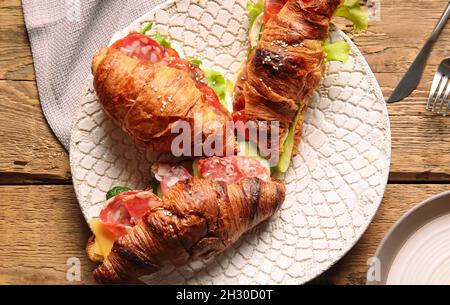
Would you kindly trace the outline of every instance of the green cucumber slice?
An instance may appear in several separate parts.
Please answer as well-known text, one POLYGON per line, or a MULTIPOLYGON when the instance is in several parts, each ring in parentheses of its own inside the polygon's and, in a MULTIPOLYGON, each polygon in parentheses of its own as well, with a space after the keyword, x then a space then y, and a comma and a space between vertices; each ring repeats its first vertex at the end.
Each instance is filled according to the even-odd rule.
POLYGON ((275 170, 280 173, 284 173, 288 170, 291 161, 294 143, 295 132, 295 128, 297 125, 299 120, 300 120, 302 112, 304 105, 301 105, 295 117, 294 121, 289 128, 288 134, 286 139, 284 143, 283 142, 284 148, 284 149, 282 153, 279 158, 279 161, 275 169, 275 170))
POLYGON ((161 189, 161 185, 158 185, 156 192, 156 195, 161 198, 163 197, 162 191, 161 189))
POLYGON ((201 176, 201 175, 198 168, 198 160, 195 160, 192 165, 193 171, 193 176, 196 177, 200 178, 201 176))

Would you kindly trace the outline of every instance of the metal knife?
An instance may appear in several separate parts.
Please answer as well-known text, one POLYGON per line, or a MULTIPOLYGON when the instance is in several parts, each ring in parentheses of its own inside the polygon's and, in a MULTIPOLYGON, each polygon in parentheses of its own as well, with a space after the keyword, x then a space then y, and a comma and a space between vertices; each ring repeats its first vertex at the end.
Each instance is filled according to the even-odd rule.
POLYGON ((428 57, 431 50, 432 46, 437 39, 441 31, 444 27, 450 15, 450 0, 447 7, 433 31, 431 35, 426 42, 418 55, 406 73, 389 98, 387 103, 394 103, 399 101, 410 95, 417 87, 421 79, 425 66, 428 57))

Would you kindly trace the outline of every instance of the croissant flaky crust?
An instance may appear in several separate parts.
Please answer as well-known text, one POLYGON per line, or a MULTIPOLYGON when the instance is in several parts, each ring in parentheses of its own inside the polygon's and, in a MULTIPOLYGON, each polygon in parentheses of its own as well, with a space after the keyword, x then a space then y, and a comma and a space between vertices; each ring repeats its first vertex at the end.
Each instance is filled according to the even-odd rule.
POLYGON ((236 103, 245 104, 245 116, 248 121, 280 121, 280 139, 284 139, 287 132, 295 117, 298 110, 303 107, 301 116, 296 127, 295 150, 300 141, 303 118, 312 95, 319 85, 325 70, 325 61, 323 47, 323 42, 328 36, 330 19, 333 13, 342 0, 289 0, 277 15, 272 18, 265 24, 261 39, 256 49, 253 59, 246 65, 238 78, 235 94, 236 103))
MULTIPOLYGON (((225 123, 231 120, 230 115, 225 111, 220 111, 210 106, 189 73, 160 63, 153 63, 131 57, 116 48, 104 48, 93 58, 92 67, 92 72, 94 76, 94 86, 99 100, 107 114, 126 132, 138 143, 143 143, 149 145, 157 152, 171 152, 172 140, 178 135, 171 132, 173 125, 180 121, 187 122, 193 127, 195 115, 201 115, 203 123, 200 127, 203 139, 221 132, 225 135, 225 123)), ((234 138, 232 134, 225 139, 224 147, 233 144, 234 138)))
POLYGON ((193 260, 206 259, 221 252, 237 240, 246 232, 270 217, 279 209, 285 198, 285 186, 277 180, 265 181, 255 178, 245 178, 234 184, 227 184, 220 182, 214 182, 201 178, 193 178, 176 184, 163 198, 161 202, 156 205, 125 235, 115 242, 110 254, 94 272, 94 278, 101 283, 129 283, 141 276, 153 273, 168 265, 181 265, 193 260))

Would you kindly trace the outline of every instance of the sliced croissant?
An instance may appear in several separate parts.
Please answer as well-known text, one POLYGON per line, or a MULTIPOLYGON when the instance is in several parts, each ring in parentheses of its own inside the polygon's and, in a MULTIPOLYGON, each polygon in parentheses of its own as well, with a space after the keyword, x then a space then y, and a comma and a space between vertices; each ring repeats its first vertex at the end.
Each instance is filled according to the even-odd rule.
MULTIPOLYGON (((201 115, 202 122, 198 123, 203 141, 210 136, 224 134, 224 150, 229 145, 234 146, 234 138, 232 133, 226 134, 225 130, 226 122, 231 120, 230 115, 218 100, 215 108, 208 102, 205 91, 200 90, 200 83, 205 89, 203 72, 188 61, 177 58, 166 57, 156 62, 130 56, 123 47, 113 47, 104 48, 93 58, 92 67, 92 72, 94 76, 94 86, 100 102, 108 115, 126 132, 138 143, 146 144, 156 151, 168 153, 172 151, 171 146, 173 140, 178 134, 171 131, 172 127, 181 121, 189 124, 194 131, 194 117, 201 115), (182 69, 173 68, 178 64, 168 64, 171 60, 184 65, 182 69)), ((151 39, 143 35, 133 33, 128 36, 136 36, 136 39, 151 39)), ((194 135, 193 130, 190 139, 192 144, 194 135)), ((216 94, 210 89, 211 94, 216 94)))
POLYGON ((89 260, 93 262, 99 263, 103 262, 104 259, 103 256, 99 255, 98 251, 96 248, 96 244, 95 240, 96 238, 93 234, 88 240, 86 247, 86 253, 89 260))
POLYGON ((166 265, 173 265, 178 266, 193 260, 205 259, 219 253, 236 241, 246 232, 273 215, 281 205, 285 197, 285 186, 277 180, 264 181, 258 178, 244 178, 233 184, 228 184, 221 182, 213 182, 203 178, 193 178, 178 183, 165 194, 161 202, 152 207, 140 221, 130 231, 115 242, 110 254, 94 272, 94 278, 100 283, 128 283, 135 280, 141 276, 156 272, 166 265))
MULTIPOLYGON (((301 117, 295 127, 295 153, 301 137, 301 127, 303 123, 303 117, 313 93, 319 85, 325 69, 325 62, 323 48, 323 42, 328 36, 330 18, 342 0, 289 0, 277 15, 273 17, 265 24, 261 39, 256 49, 254 57, 245 67, 238 78, 235 93, 236 104, 244 105, 243 109, 234 109, 238 111, 244 111, 247 121, 280 121, 280 141, 282 144, 298 110, 302 111, 301 117)), ((279 145, 282 151, 283 145, 279 145)))

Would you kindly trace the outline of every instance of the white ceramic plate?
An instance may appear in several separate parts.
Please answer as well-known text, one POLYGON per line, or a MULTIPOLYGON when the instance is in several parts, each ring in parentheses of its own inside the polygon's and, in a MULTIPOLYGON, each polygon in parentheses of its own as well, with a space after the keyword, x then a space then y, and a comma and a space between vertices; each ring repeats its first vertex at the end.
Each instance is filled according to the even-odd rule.
POLYGON ((391 228, 379 246, 375 254, 378 266, 374 266, 372 274, 373 278, 369 279, 368 284, 374 285, 381 284, 421 285, 425 284, 446 285, 450 284, 450 191, 431 197, 409 211, 391 228))
MULTIPOLYGON (((309 281, 327 269, 344 255, 357 241, 370 223, 382 199, 389 171, 391 142, 388 113, 379 85, 364 58, 348 37, 337 29, 331 35, 333 40, 344 39, 351 45, 351 55, 346 63, 333 62, 328 64, 326 76, 307 113, 303 140, 300 151, 286 175, 287 197, 282 209, 268 222, 248 234, 222 254, 208 261, 195 262, 180 268, 169 267, 149 278, 148 283, 195 284, 219 283, 226 284, 295 284, 309 281)), ((86 220, 98 216, 106 193, 112 186, 123 185, 135 188, 146 188, 149 183, 149 169, 153 160, 163 157, 137 149, 126 135, 106 117, 96 98, 90 77, 83 92, 72 135, 70 151, 72 176, 77 197, 86 220)), ((140 29, 144 21, 153 20, 157 25, 153 28, 169 35, 187 56, 194 56, 202 59, 205 67, 217 69, 231 79, 245 57, 247 50, 248 17, 245 10, 246 0, 182 1, 168 2, 145 15, 114 36, 115 40, 131 31, 140 29)))

